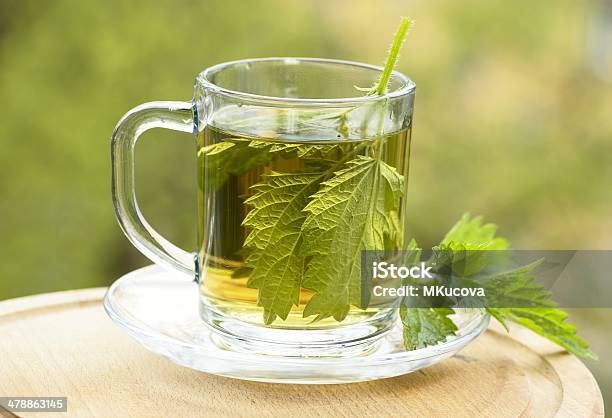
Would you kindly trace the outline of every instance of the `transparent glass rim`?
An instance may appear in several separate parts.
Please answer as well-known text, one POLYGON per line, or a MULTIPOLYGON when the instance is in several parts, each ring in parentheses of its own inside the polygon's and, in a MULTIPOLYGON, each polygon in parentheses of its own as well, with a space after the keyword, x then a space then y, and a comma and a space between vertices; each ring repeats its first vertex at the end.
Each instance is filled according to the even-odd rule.
POLYGON ((415 83, 409 78, 403 74, 394 70, 392 76, 401 82, 400 87, 382 95, 372 96, 362 96, 331 98, 295 98, 260 95, 230 89, 219 86, 211 81, 213 75, 232 66, 244 64, 271 61, 281 61, 288 64, 298 62, 323 63, 341 66, 348 66, 377 71, 382 73, 383 67, 353 61, 302 57, 271 57, 267 58, 245 59, 226 62, 209 67, 198 74, 196 82, 206 89, 210 89, 216 93, 235 98, 267 104, 285 104, 313 106, 333 106, 352 105, 376 102, 399 98, 413 93, 416 87, 415 83))

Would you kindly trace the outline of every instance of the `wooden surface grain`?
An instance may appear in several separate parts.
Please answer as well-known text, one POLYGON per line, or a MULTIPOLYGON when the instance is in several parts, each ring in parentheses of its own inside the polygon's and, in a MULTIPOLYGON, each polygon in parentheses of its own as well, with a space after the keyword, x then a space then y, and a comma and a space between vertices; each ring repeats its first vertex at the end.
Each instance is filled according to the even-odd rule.
MULTIPOLYGON (((68 413, 60 416, 108 417, 193 416, 249 416, 292 417, 311 416, 350 417, 356 416, 485 417, 588 417, 603 416, 603 403, 597 384, 588 370, 577 358, 561 351, 551 343, 527 331, 512 329, 512 338, 495 325, 456 356, 437 365, 409 375, 372 382, 340 385, 285 385, 239 381, 198 372, 180 366, 147 351, 111 322, 100 303, 106 289, 89 289, 40 295, 0 302, 0 396, 68 396, 68 413)), ((36 416, 49 417, 49 413, 16 413, 20 416, 36 416)))

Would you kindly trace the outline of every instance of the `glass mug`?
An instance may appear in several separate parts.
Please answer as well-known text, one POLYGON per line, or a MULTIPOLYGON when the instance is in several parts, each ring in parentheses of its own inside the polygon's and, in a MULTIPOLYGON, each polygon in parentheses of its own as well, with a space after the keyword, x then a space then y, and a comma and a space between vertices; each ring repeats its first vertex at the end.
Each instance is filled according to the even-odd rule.
POLYGON ((216 341, 229 349, 248 350, 285 356, 337 356, 365 352, 394 325, 397 315, 394 307, 370 305, 364 297, 360 255, 362 250, 405 249, 406 223, 405 204, 415 84, 401 73, 393 72, 385 95, 368 95, 355 88, 375 85, 382 73, 381 67, 346 61, 300 58, 270 58, 235 61, 216 65, 201 72, 195 80, 195 93, 192 102, 152 102, 134 108, 121 119, 112 135, 112 190, 117 219, 128 238, 143 254, 157 264, 196 279, 199 288, 200 316, 214 331, 216 341), (196 140, 198 175, 197 248, 189 253, 166 240, 149 225, 139 210, 134 190, 134 146, 140 134, 155 127, 194 133, 196 140))

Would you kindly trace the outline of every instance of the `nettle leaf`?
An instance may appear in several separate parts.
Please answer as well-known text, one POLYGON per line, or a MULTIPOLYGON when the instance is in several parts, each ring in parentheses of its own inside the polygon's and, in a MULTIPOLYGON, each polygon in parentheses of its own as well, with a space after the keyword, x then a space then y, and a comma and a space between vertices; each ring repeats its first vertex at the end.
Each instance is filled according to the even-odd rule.
POLYGON ((598 359, 597 355, 589 349, 588 343, 576 334, 576 328, 565 321, 568 315, 564 311, 554 308, 486 308, 489 313, 507 328, 505 321, 509 320, 527 328, 546 338, 564 348, 568 351, 578 356, 595 360, 598 359))
POLYGON ((459 221, 450 229, 441 242, 442 245, 446 245, 449 249, 470 250, 503 250, 508 248, 509 244, 507 240, 503 238, 495 237, 497 226, 491 223, 482 225, 482 217, 478 216, 470 219, 470 213, 465 213, 459 221))
POLYGON ((271 146, 271 152, 284 152, 286 153, 295 152, 298 158, 323 158, 328 156, 333 152, 340 151, 341 147, 337 144, 331 144, 327 145, 323 144, 281 143, 283 144, 278 143, 271 146))
POLYGON ((251 140, 239 138, 228 138, 218 143, 203 147, 198 152, 198 157, 203 159, 204 178, 205 186, 214 190, 225 184, 231 175, 238 176, 246 173, 258 167, 266 165, 275 158, 276 154, 296 156, 305 160, 312 159, 317 162, 342 149, 336 144, 320 144, 276 143, 258 140, 251 140))
POLYGON ((545 260, 541 259, 525 266, 501 272, 496 272, 492 274, 467 280, 465 284, 458 282, 466 287, 483 287, 487 295, 487 304, 490 306, 512 306, 530 308, 544 308, 554 307, 555 303, 551 299, 552 293, 542 285, 536 282, 533 271, 537 267, 545 260))
POLYGON ((264 177, 264 181, 252 186, 253 196, 244 202, 252 208, 243 221, 243 225, 251 229, 243 245, 251 251, 246 260, 246 265, 253 269, 247 282, 248 287, 259 289, 258 305, 264 307, 264 322, 269 325, 278 317, 286 319, 293 305, 298 305, 304 262, 304 258, 301 252, 302 234, 302 224, 306 217, 302 209, 306 206, 309 196, 315 192, 321 180, 321 173, 293 174, 284 174, 272 172, 264 177))
POLYGON ((362 307, 361 294, 361 250, 382 250, 389 241, 388 237, 393 236, 396 225, 387 215, 391 210, 397 211, 403 188, 403 176, 392 167, 381 161, 369 157, 359 156, 346 164, 346 168, 335 173, 332 178, 322 183, 321 189, 312 196, 311 200, 304 209, 307 216, 302 227, 304 235, 304 251, 310 260, 302 282, 303 287, 316 293, 304 308, 304 317, 316 315, 315 321, 333 316, 337 321, 342 321, 347 315, 351 305, 362 307))
POLYGON ((204 171, 204 176, 203 180, 205 188, 209 188, 214 190, 225 184, 231 174, 237 176, 247 173, 257 167, 268 164, 272 160, 273 156, 266 147, 254 148, 249 145, 253 141, 237 138, 231 138, 221 142, 200 148, 197 156, 203 160, 201 165, 204 171))
MULTIPOLYGON (((550 292, 540 285, 534 282, 533 269, 543 261, 539 260, 526 266, 489 276, 474 278, 461 278, 461 280, 471 280, 486 288, 495 288, 498 300, 494 300, 495 306, 525 306, 515 308, 487 307, 486 311, 497 320, 508 330, 506 321, 512 321, 535 332, 580 357, 597 359, 596 354, 591 351, 587 342, 576 334, 576 327, 566 322, 567 313, 554 307, 550 292)), ((452 309, 441 308, 428 310, 411 308, 401 305, 400 314, 404 328, 404 340, 407 350, 438 343, 457 331, 447 321, 452 309)), ((470 218, 470 214, 465 214, 451 229, 436 249, 455 250, 459 253, 476 250, 503 250, 509 248, 509 243, 506 239, 495 236, 497 227, 492 224, 482 224, 482 217, 470 218)), ((481 263, 471 263, 475 259, 467 258, 471 261, 452 273, 469 276, 482 268, 476 268, 481 263)), ((452 263, 457 262, 453 256, 452 263)))
MULTIPOLYGON (((455 313, 453 309, 449 308, 416 308, 410 306, 414 298, 406 296, 402 298, 399 311, 400 319, 403 326, 403 335, 404 345, 407 350, 411 350, 422 348, 442 342, 446 340, 448 336, 455 335, 457 327, 449 316, 455 313)), ((421 250, 413 238, 408 245, 404 265, 411 265, 419 263, 421 259, 421 250)), ((403 286, 411 284, 411 279, 407 278, 402 281, 403 286)))
POLYGON ((258 140, 254 140, 249 143, 249 147, 259 150, 265 150, 271 153, 278 153, 291 154, 300 158, 324 158, 330 155, 331 153, 341 151, 341 146, 338 144, 310 144, 286 142, 270 142, 258 140))
POLYGON ((402 304, 400 307, 400 316, 403 326, 403 338, 406 349, 411 350, 422 348, 442 342, 446 341, 447 337, 455 334, 457 327, 449 316, 454 314, 454 310, 449 308, 409 308, 402 304))

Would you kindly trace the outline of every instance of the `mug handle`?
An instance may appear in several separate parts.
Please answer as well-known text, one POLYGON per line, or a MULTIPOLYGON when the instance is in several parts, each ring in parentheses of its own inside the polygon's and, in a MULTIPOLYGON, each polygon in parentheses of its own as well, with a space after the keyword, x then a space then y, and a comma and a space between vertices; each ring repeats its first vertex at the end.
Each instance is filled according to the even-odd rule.
POLYGON ((124 115, 116 126, 112 136, 111 152, 112 160, 112 193, 114 206, 117 218, 122 229, 133 245, 147 257, 154 262, 165 267, 169 267, 189 275, 193 278, 195 274, 194 255, 172 244, 152 228, 144 218, 138 206, 135 193, 134 156, 134 147, 141 134, 150 129, 157 128, 164 128, 177 131, 193 133, 195 128, 193 107, 192 102, 166 101, 146 103, 136 107, 124 115))

